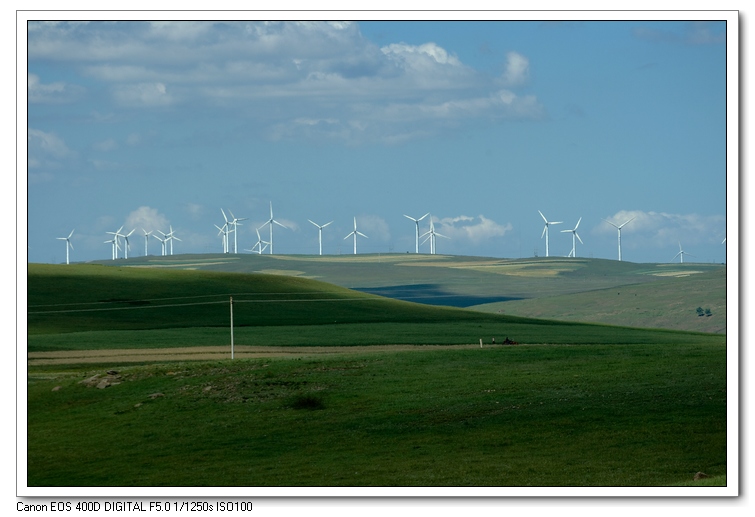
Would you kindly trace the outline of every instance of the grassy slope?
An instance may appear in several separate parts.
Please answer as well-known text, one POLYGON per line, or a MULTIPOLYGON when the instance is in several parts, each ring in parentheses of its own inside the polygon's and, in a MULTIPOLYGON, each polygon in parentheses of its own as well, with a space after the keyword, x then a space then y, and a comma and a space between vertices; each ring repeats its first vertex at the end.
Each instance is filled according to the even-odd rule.
POLYGON ((657 282, 621 286, 574 294, 487 304, 473 307, 482 311, 536 318, 556 319, 570 321, 590 321, 618 325, 639 326, 720 333, 726 333, 726 270, 718 270, 682 277, 666 278, 657 282), (712 315, 708 317, 698 317, 696 307, 710 308, 712 315))
POLYGON ((699 470, 716 477, 726 475, 726 370, 724 347, 712 345, 637 345, 621 347, 595 345, 560 347, 516 347, 285 360, 251 360, 120 367, 121 383, 104 390, 84 386, 79 381, 104 370, 52 367, 30 372, 28 401, 28 483, 32 486, 655 486, 684 484, 699 470))
MULTIPOLYGON (((445 303, 450 299, 469 306, 489 303, 492 299, 522 299, 477 308, 492 312, 502 309, 506 314, 529 315, 539 314, 543 317, 646 327, 659 327, 683 330, 720 332, 726 327, 722 317, 725 312, 725 266, 717 264, 643 264, 597 259, 542 258, 513 260, 473 257, 392 254, 388 255, 328 256, 190 255, 128 259, 128 264, 170 268, 193 268, 210 271, 261 272, 318 279, 348 288, 373 288, 400 287, 383 291, 389 296, 415 298, 427 303, 445 303), (627 289, 647 284, 641 292, 646 306, 637 311, 635 301, 627 297, 610 300, 602 295, 615 288, 627 289), (590 310, 575 312, 572 307, 588 304, 595 305, 609 302, 613 312, 605 314, 590 310), (695 319, 694 309, 701 305, 712 309, 718 317, 695 319), (658 312, 677 305, 679 309, 665 312, 660 318, 658 312), (583 294, 573 299, 567 295, 583 294), (687 309, 693 311, 690 319, 687 309)), ((112 265, 112 261, 102 261, 106 265, 112 265)))
POLYGON ((681 334, 669 331, 632 329, 511 317, 466 310, 415 304, 368 295, 307 279, 282 276, 153 269, 99 267, 95 265, 30 265, 28 277, 29 351, 101 348, 219 345, 228 343, 229 313, 228 297, 233 294, 235 335, 237 344, 286 345, 439 344, 476 343, 481 337, 488 343, 494 336, 500 341, 508 336, 521 343, 657 343, 708 342, 713 338, 702 334, 681 334))

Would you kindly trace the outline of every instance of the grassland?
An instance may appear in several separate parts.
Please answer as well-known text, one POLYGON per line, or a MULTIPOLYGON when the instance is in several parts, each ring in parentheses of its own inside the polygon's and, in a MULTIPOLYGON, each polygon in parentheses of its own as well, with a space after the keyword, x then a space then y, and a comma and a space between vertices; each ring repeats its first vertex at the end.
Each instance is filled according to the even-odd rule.
MULTIPOLYGON (((333 284, 393 298, 427 304, 463 307, 512 315, 641 327, 726 333, 726 266, 719 264, 643 264, 597 259, 540 258, 511 260, 490 258, 408 254, 321 256, 243 255, 186 255, 170 257, 141 257, 115 263, 143 267, 251 273, 255 272, 321 280, 333 284), (713 316, 697 318, 696 307, 710 308, 713 316)), ((113 261, 101 261, 102 265, 114 265, 113 261)))
POLYGON ((719 486, 726 483, 726 338, 722 335, 532 319, 387 299, 292 275, 248 274, 163 268, 30 265, 28 268, 27 485, 37 486, 682 486, 699 470, 711 476, 705 483, 719 486), (241 351, 272 347, 289 353, 282 357, 244 356, 231 360, 186 359, 181 354, 200 347, 228 350, 230 295, 234 298, 234 338, 241 351), (132 357, 109 356, 94 364, 80 359, 86 352, 128 349, 132 357), (38 358, 70 353, 64 364, 44 364, 38 358), (491 346, 492 337, 516 339, 520 346, 491 346))

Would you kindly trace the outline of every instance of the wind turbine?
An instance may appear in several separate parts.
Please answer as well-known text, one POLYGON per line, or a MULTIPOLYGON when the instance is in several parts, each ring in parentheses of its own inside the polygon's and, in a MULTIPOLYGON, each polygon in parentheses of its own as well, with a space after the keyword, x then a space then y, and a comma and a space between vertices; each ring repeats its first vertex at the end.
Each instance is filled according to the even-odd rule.
POLYGON ((618 234, 618 260, 620 261, 622 260, 621 249, 621 229, 627 224, 636 218, 636 216, 628 220, 622 224, 617 226, 617 225, 605 219, 602 219, 607 222, 616 228, 617 228, 618 234))
POLYGON ((171 257, 173 254, 173 240, 178 240, 176 241, 182 242, 180 238, 175 237, 174 232, 173 228, 172 230, 172 225, 169 226, 170 231, 167 235, 165 234, 167 240, 170 241, 170 253, 171 257))
POLYGON ((128 239, 128 237, 132 235, 135 230, 136 229, 132 229, 128 234, 124 235, 123 235, 125 243, 124 250, 124 254, 125 254, 124 258, 128 259, 128 249, 130 249, 130 245, 128 239))
POLYGON ((577 233, 577 229, 581 221, 581 216, 573 230, 562 230, 561 233, 572 233, 573 246, 569 256, 570 257, 576 258, 576 239, 580 240, 580 243, 584 244, 583 242, 577 233))
POLYGON ((156 239, 160 241, 162 246, 162 251, 161 255, 164 256, 166 255, 166 244, 167 238, 166 234, 165 234, 159 230, 156 230, 163 235, 163 238, 158 237, 157 235, 153 235, 156 239))
POLYGON ((71 250, 73 247, 70 241, 70 239, 74 232, 74 230, 72 230, 68 237, 60 238, 55 238, 58 240, 65 240, 66 242, 66 264, 69 264, 69 246, 71 250))
POLYGON ((229 214, 231 215, 232 219, 229 224, 233 225, 234 239, 234 253, 237 253, 238 248, 237 243, 237 225, 241 223, 238 222, 241 221, 248 219, 246 218, 237 218, 233 215, 231 211, 229 209, 229 214))
POLYGON ((358 231, 357 228, 356 218, 354 216, 354 230, 345 237, 344 236, 344 240, 348 239, 349 237, 353 236, 354 246, 354 253, 356 256, 357 252, 357 235, 364 236, 362 237, 368 238, 366 235, 358 231))
MULTIPOLYGON (((106 243, 111 243, 112 245, 112 260, 115 260, 117 257, 117 250, 120 247, 117 238, 118 237, 114 235, 113 239, 111 240, 103 241, 106 243)), ((109 233, 113 233, 111 232, 106 232, 109 233)))
POLYGON ((148 256, 148 237, 152 232, 153 231, 148 232, 143 228, 144 235, 145 241, 145 257, 148 256))
POLYGON ((415 253, 419 253, 419 221, 420 221, 429 215, 429 213, 427 213, 421 217, 417 219, 411 217, 405 214, 404 213, 404 217, 406 217, 411 220, 415 222, 416 226, 415 250, 415 253))
POLYGON ((259 232, 259 228, 256 228, 255 230, 257 234, 258 238, 258 240, 252 248, 251 250, 245 250, 247 251, 256 252, 261 255, 264 250, 265 249, 266 249, 269 244, 268 242, 262 240, 259 232), (265 246, 263 247, 262 245, 264 242, 265 246))
POLYGON ((319 231, 318 230, 319 236, 319 255, 322 255, 322 229, 327 226, 331 224, 333 221, 327 223, 321 226, 311 220, 307 220, 311 223, 317 227, 319 231))
POLYGON ((450 238, 446 236, 435 232, 434 223, 431 217, 430 224, 430 230, 421 236, 423 237, 428 236, 422 243, 423 245, 429 238, 430 242, 430 247, 431 249, 430 254, 436 254, 436 236, 438 236, 449 239, 450 238))
POLYGON ((546 257, 549 257, 549 225, 562 224, 562 222, 549 222, 546 218, 541 211, 538 211, 545 222, 545 224, 541 238, 545 235, 546 249, 546 257))
POLYGON ((684 263, 684 255, 688 255, 694 257, 694 255, 692 255, 684 251, 683 250, 681 245, 679 241, 679 247, 680 251, 672 258, 672 262, 676 257, 680 257, 680 263, 684 263))
POLYGON ((270 219, 262 224, 261 228, 265 226, 265 225, 269 225, 270 229, 270 242, 269 240, 270 253, 272 256, 273 252, 273 224, 276 224, 284 228, 288 228, 286 226, 273 219, 275 218, 273 216, 272 202, 270 202, 270 219))
POLYGON ((113 243, 113 260, 117 259, 117 251, 120 247, 118 241, 118 237, 126 237, 119 232, 123 229, 123 225, 115 232, 105 232, 114 236, 113 241, 104 241, 113 243))

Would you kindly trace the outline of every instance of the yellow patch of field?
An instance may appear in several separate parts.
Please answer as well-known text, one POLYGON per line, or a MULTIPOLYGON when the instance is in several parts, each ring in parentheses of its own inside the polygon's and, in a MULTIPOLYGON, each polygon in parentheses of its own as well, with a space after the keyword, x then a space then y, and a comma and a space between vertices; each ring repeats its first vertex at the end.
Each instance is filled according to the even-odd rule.
POLYGON ((425 255, 399 254, 374 254, 352 255, 330 255, 305 257, 299 256, 273 255, 268 257, 280 260, 288 260, 318 262, 348 262, 371 263, 394 263, 411 261, 434 260, 448 258, 442 255, 436 255, 431 258, 425 255))
POLYGON ((301 276, 305 274, 305 272, 296 270, 274 269, 266 269, 262 270, 258 270, 257 273, 267 274, 271 275, 290 276, 296 277, 301 276))
POLYGON ((651 273, 652 276, 671 277, 684 277, 689 276, 694 274, 703 273, 703 271, 693 270, 678 270, 676 271, 660 271, 651 273))
POLYGON ((154 263, 146 265, 127 265, 124 267, 139 268, 176 268, 195 269, 199 267, 211 265, 219 265, 232 263, 230 261, 219 261, 207 260, 209 261, 195 262, 197 261, 191 262, 163 263, 154 263))

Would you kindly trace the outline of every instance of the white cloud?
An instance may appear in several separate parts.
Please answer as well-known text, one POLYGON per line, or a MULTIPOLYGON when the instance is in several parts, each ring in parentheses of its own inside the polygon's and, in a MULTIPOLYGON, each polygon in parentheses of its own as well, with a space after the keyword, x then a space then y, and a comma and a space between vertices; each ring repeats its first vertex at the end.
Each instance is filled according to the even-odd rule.
POLYGON ((169 105, 173 102, 172 96, 168 93, 166 85, 160 82, 154 83, 141 83, 133 85, 119 85, 114 88, 114 97, 120 103, 129 106, 142 106, 149 107, 169 105))
POLYGON ((540 117, 545 110, 534 95, 522 95, 514 90, 529 80, 529 59, 516 52, 509 52, 501 77, 491 77, 463 63, 457 55, 433 42, 412 45, 398 41, 379 47, 363 37, 357 24, 345 22, 168 22, 150 23, 134 22, 98 23, 84 24, 31 24, 29 35, 29 57, 63 62, 73 70, 83 70, 90 80, 109 83, 114 99, 124 107, 210 106, 249 114, 250 126, 273 139, 326 139, 358 143, 364 141, 400 142, 429 135, 463 124, 540 117))
MULTIPOLYGON (((622 227, 622 248, 625 244, 631 247, 648 246, 661 247, 676 246, 679 241, 692 245, 699 243, 720 243, 725 233, 725 217, 717 215, 683 214, 674 214, 662 212, 630 210, 623 210, 605 219, 616 225, 622 225, 627 221, 631 221, 622 227), (624 236, 633 236, 632 239, 624 239, 624 236)), ((593 229, 592 233, 599 235, 617 235, 617 229, 604 221, 593 229)))
POLYGON ((500 224, 491 219, 487 218, 481 214, 476 218, 464 215, 442 219, 432 218, 436 224, 436 230, 450 238, 455 240, 468 241, 476 245, 492 237, 501 237, 514 229, 510 223, 500 224))
POLYGON ((127 232, 137 228, 143 236, 143 230, 154 233, 158 230, 168 234, 170 222, 165 215, 159 213, 157 209, 146 206, 141 206, 130 213, 127 217, 124 224, 124 228, 127 232))
POLYGON ((71 102, 80 98, 86 90, 82 86, 68 84, 60 81, 51 83, 43 84, 38 76, 34 74, 28 74, 27 79, 28 103, 62 103, 71 102))
POLYGON ((502 78, 504 82, 507 86, 519 86, 528 82, 529 78, 529 60, 524 56, 514 51, 507 53, 507 59, 506 68, 502 78))
POLYGON ((53 133, 49 133, 34 129, 29 128, 27 137, 28 141, 28 168, 57 167, 61 161, 75 156, 75 153, 68 148, 63 139, 53 133))

